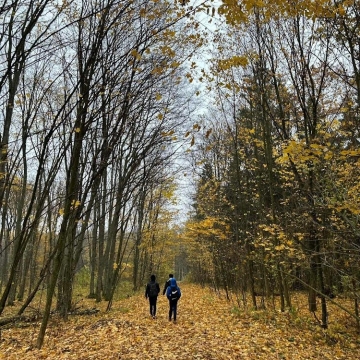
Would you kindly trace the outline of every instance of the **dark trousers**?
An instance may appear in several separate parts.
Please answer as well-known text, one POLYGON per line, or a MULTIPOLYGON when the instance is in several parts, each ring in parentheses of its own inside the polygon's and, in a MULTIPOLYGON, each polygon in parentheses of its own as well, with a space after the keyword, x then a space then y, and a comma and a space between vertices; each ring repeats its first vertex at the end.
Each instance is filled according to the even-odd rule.
POLYGON ((169 320, 171 320, 173 314, 173 318, 175 322, 176 321, 177 311, 177 304, 178 300, 169 300, 169 320))
POLYGON ((153 316, 156 316, 156 310, 157 296, 155 297, 149 297, 150 310, 150 314, 153 316))

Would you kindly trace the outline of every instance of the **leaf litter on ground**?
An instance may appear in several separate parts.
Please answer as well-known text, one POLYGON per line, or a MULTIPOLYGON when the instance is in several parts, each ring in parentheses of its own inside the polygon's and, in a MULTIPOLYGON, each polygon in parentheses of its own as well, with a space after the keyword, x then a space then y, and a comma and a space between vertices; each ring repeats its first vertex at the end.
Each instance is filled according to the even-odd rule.
MULTIPOLYGON (((9 327, 1 331, 0 348, 0 359, 12 360, 67 359, 85 360, 98 359, 152 359, 163 360, 181 359, 232 360, 273 359, 360 359, 360 341, 354 328, 339 328, 339 321, 334 321, 334 330, 330 324, 328 331, 321 329, 306 312, 294 315, 290 312, 281 313, 275 309, 254 311, 237 308, 234 303, 210 289, 190 284, 182 284, 182 297, 179 302, 177 323, 168 322, 168 303, 165 296, 159 296, 156 319, 150 318, 148 302, 142 294, 137 295, 115 302, 110 312, 105 312, 105 304, 95 304, 103 309, 93 315, 81 316, 72 316, 66 321, 53 317, 47 331, 43 347, 39 350, 34 347, 41 322, 33 323, 26 327, 9 327)), ((302 307, 306 307, 306 296, 298 299, 302 307)), ((89 307, 94 307, 94 300, 87 300, 89 307)), ((340 316, 339 311, 333 310, 332 316, 340 316)), ((342 316, 341 321, 350 320, 342 316)))

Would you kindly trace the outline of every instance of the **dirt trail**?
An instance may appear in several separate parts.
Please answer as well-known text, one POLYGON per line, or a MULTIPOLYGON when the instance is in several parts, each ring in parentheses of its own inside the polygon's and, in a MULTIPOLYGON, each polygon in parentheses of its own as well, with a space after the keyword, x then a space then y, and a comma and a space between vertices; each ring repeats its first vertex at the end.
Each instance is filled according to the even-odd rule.
POLYGON ((157 320, 149 316, 148 303, 144 297, 136 296, 114 303, 111 313, 100 312, 95 315, 70 317, 68 322, 53 320, 49 327, 43 348, 39 350, 32 348, 36 341, 39 324, 34 324, 27 328, 2 330, 2 337, 0 341, 0 359, 17 360, 44 359, 74 359, 78 360, 103 359, 162 359, 169 360, 206 359, 210 360, 233 359, 270 359, 360 359, 360 344, 350 337, 347 341, 331 341, 323 331, 315 332, 295 324, 290 315, 273 313, 241 313, 232 311, 233 305, 217 296, 208 289, 183 284, 181 287, 183 295, 178 306, 178 319, 176 324, 168 321, 168 303, 164 296, 159 296, 157 320))

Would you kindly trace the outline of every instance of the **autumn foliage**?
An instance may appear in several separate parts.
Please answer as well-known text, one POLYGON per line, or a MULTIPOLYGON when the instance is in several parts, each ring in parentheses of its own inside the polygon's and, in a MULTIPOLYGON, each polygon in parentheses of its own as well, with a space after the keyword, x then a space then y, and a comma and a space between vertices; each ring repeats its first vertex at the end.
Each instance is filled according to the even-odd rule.
POLYGON ((309 311, 320 318, 320 327, 326 328, 332 320, 327 308, 333 298, 338 296, 350 298, 353 303, 347 310, 360 328, 358 255, 359 243, 359 128, 360 90, 358 55, 359 4, 351 1, 226 1, 219 5, 220 20, 225 18, 227 25, 216 29, 212 37, 212 57, 209 61, 209 70, 203 72, 206 89, 213 97, 212 105, 201 119, 201 130, 192 152, 196 185, 193 210, 182 235, 187 243, 192 279, 200 283, 213 283, 218 289, 235 290, 243 295, 250 293, 253 307, 260 308, 258 293, 267 297, 280 296, 280 311, 293 308, 292 290, 307 291, 309 311))
MULTIPOLYGON (((353 326, 360 330, 359 214, 360 136, 359 2, 344 0, 274 0, 172 1, 162 0, 6 1, 0 9, 0 108, 0 321, 4 321, 1 346, 7 357, 112 358, 252 358, 324 357, 343 358, 357 351, 353 326), (124 283, 136 294, 152 273, 164 278, 172 270, 180 280, 214 288, 214 292, 189 285, 181 302, 179 325, 168 324, 162 315, 156 322, 147 318, 145 301, 135 295, 119 303, 116 294, 124 283), (78 286, 102 309, 98 315, 78 317, 74 315, 78 286), (178 201, 183 195, 178 174, 191 174, 191 204, 179 220, 178 201), (18 323, 41 296, 41 304, 27 324, 18 323), (15 326, 6 325, 7 316, 14 315, 15 326), (179 345, 175 348, 168 338, 175 338, 179 345)), ((160 298, 160 311, 166 315, 166 302, 160 298)))

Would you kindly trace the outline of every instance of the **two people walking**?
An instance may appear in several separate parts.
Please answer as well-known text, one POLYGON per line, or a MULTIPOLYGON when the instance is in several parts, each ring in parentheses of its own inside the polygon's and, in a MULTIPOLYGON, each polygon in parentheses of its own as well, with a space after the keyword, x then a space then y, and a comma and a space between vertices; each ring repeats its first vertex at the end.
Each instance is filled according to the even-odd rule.
MULTIPOLYGON (((169 278, 166 282, 164 286, 163 295, 167 294, 166 295, 169 302, 169 322, 173 319, 176 323, 177 313, 177 303, 181 296, 181 291, 177 284, 176 280, 173 276, 173 274, 169 274, 169 278)), ((158 282, 157 284, 155 275, 151 275, 150 282, 147 284, 145 292, 145 297, 149 299, 150 310, 150 314, 155 320, 156 316, 156 309, 157 297, 160 292, 160 288, 158 282)))

